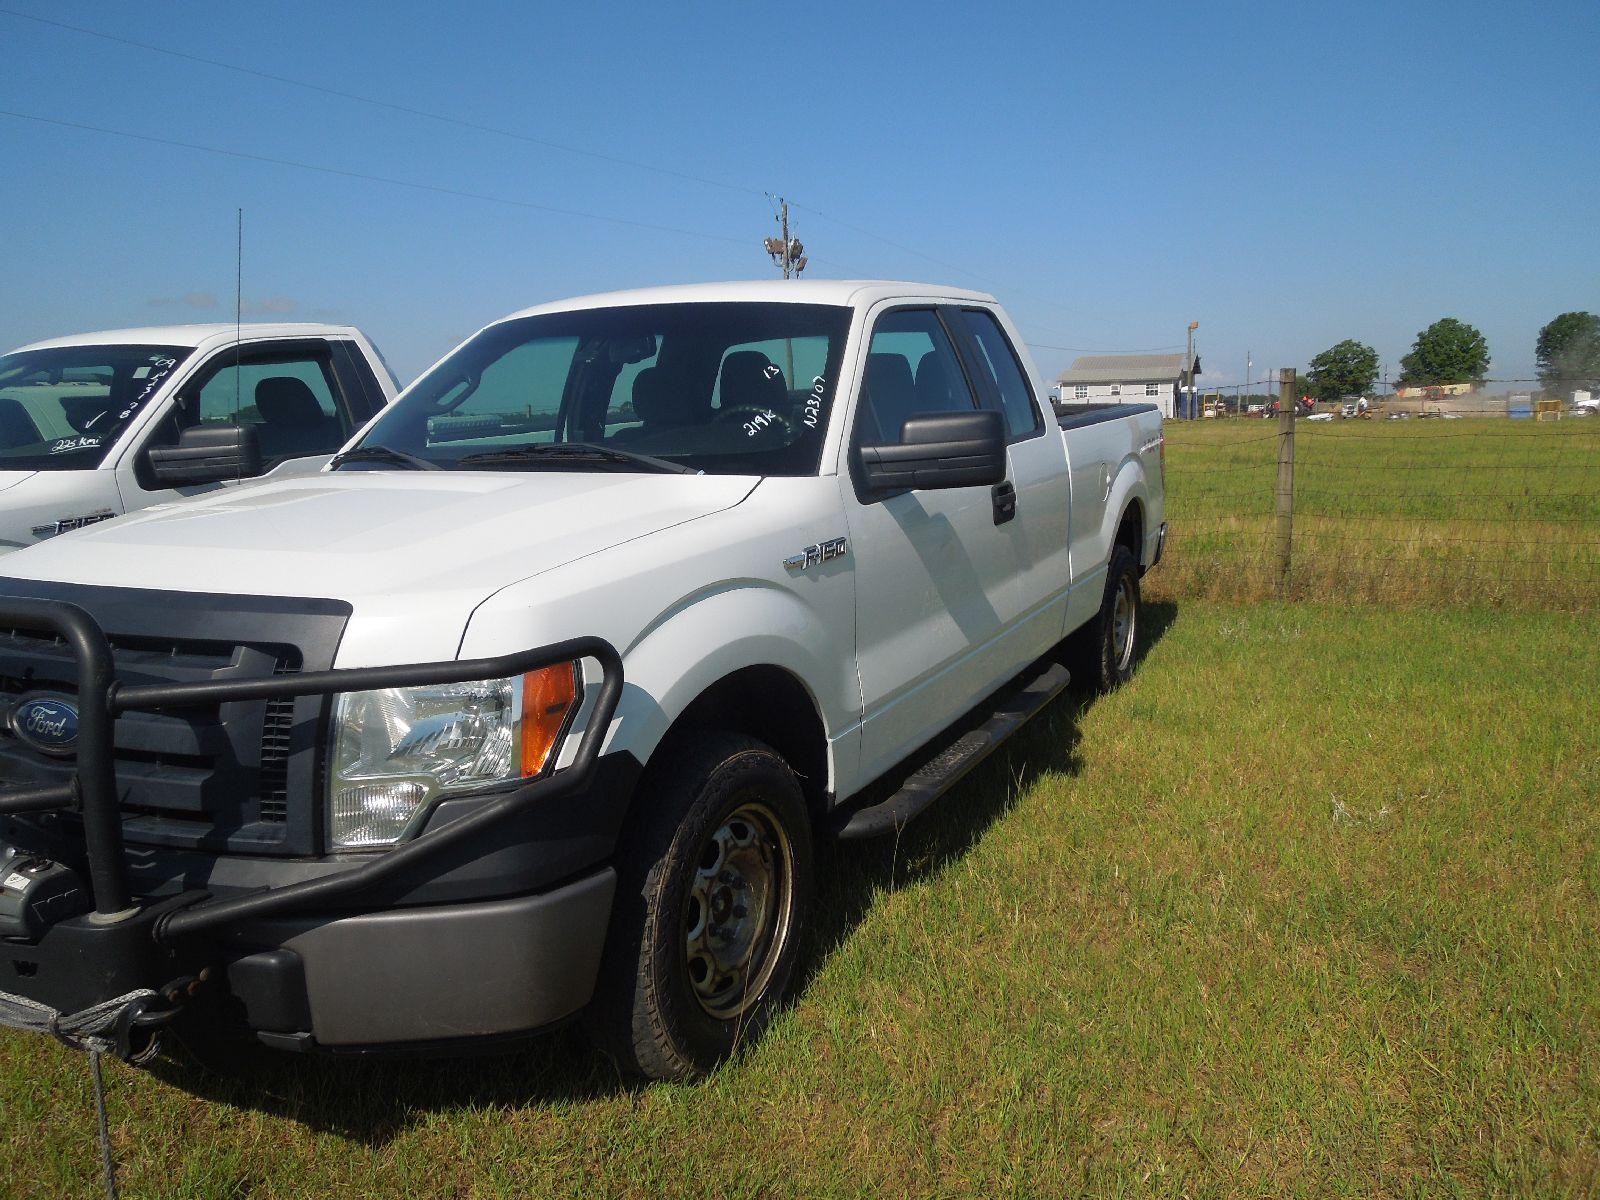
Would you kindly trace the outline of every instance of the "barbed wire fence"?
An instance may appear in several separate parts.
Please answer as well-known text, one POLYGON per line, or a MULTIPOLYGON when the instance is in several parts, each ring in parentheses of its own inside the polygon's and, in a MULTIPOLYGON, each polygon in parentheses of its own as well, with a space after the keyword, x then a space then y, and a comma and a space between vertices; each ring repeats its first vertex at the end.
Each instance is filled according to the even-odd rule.
POLYGON ((1526 420, 1500 397, 1432 397, 1424 415, 1386 401, 1370 408, 1364 417, 1296 414, 1293 389, 1280 386, 1279 412, 1262 419, 1237 414, 1165 423, 1168 557, 1146 584, 1153 596, 1250 600, 1274 597, 1393 604, 1478 604, 1600 611, 1600 416, 1532 400, 1526 420))

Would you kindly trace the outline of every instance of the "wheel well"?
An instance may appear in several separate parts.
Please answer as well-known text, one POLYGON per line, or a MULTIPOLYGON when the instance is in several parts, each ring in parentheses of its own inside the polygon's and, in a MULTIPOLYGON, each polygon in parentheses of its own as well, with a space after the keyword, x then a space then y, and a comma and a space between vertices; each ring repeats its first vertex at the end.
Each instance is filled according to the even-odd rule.
POLYGON ((1114 544, 1127 547, 1133 554, 1136 560, 1141 562, 1144 549, 1142 506, 1136 498, 1129 505, 1122 516, 1114 538, 1114 544))
POLYGON ((814 702, 803 684, 787 670, 774 666, 756 666, 739 670, 716 682, 699 695, 675 721, 663 740, 663 745, 685 730, 714 728, 742 733, 774 748, 794 770, 811 811, 819 816, 827 811, 829 780, 826 731, 814 702))

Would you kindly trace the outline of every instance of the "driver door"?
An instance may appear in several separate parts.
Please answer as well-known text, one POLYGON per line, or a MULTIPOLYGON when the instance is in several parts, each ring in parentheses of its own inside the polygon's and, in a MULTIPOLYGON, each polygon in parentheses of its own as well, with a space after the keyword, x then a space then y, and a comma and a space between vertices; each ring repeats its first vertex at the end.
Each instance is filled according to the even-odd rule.
POLYGON ((335 370, 329 343, 317 341, 258 345, 219 351, 178 391, 135 453, 125 457, 118 470, 118 480, 127 509, 131 510, 245 482, 237 479, 167 489, 156 482, 147 462, 149 449, 175 446, 182 431, 204 425, 239 424, 255 428, 261 449, 263 470, 254 479, 280 478, 317 473, 348 439, 355 426, 355 410, 335 370))
MULTIPOLYGON (((1007 530, 996 525, 993 488, 977 486, 876 495, 861 490, 852 474, 840 476, 857 584, 857 660, 863 699, 862 778, 872 778, 906 757, 1013 672, 1005 636, 1017 617, 1016 558, 1007 530)), ((853 426, 851 460, 860 446, 898 442, 906 418, 925 413, 969 411, 979 406, 952 337, 936 308, 896 308, 879 317, 873 329, 853 426)))

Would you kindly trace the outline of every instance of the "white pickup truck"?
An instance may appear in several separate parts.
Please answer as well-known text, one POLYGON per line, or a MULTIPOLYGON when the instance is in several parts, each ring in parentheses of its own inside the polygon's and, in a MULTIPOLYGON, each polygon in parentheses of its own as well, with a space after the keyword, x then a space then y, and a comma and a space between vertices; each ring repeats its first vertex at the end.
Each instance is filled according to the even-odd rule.
POLYGON ((0 355, 0 554, 131 511, 238 482, 313 473, 396 394, 396 382, 369 339, 352 327, 304 323, 242 325, 186 325, 105 331, 47 340, 0 355))
POLYGON ((1125 680, 1134 665, 1141 579, 1164 543, 1162 426, 1154 406, 1107 406, 1057 418, 1005 312, 988 295, 915 284, 806 281, 709 285, 619 293, 544 305, 490 324, 429 370, 319 474, 220 493, 75 532, 7 558, 0 584, 1 852, 0 1013, 58 1014, 56 1032, 94 1030, 132 1058, 176 1012, 222 1014, 273 1047, 345 1052, 523 1035, 579 1012, 625 1070, 676 1079, 708 1069, 759 1028, 794 976, 817 839, 895 832, 1062 689, 1069 659, 1101 688, 1125 680))

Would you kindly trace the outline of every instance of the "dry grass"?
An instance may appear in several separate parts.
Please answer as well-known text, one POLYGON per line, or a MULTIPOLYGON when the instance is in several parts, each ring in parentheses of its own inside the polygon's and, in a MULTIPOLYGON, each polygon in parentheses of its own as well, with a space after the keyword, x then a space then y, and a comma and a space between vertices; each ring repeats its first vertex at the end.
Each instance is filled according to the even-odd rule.
POLYGON ((1239 420, 1168 426, 1167 474, 1171 556, 1152 582, 1162 596, 1223 599, 1324 598, 1392 604, 1480 603, 1589 611, 1600 608, 1600 421, 1571 420, 1548 424, 1508 421, 1299 423, 1296 436, 1294 537, 1288 586, 1279 593, 1275 512, 1277 440, 1273 421, 1239 420))

